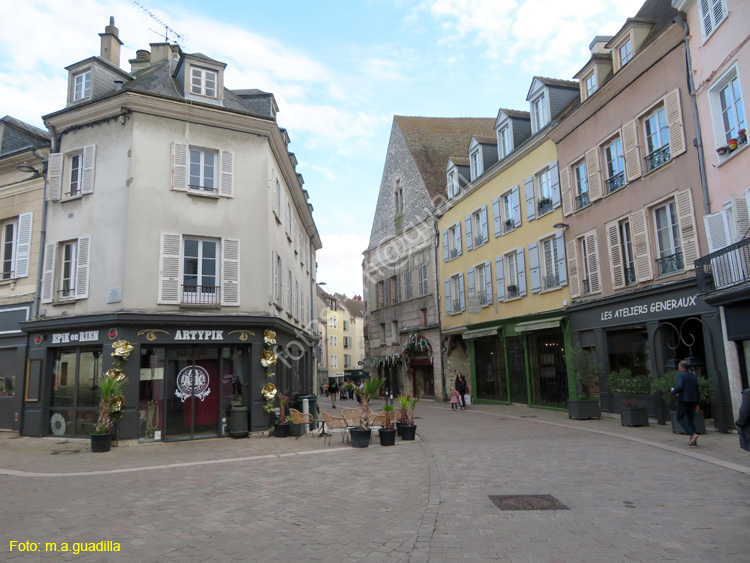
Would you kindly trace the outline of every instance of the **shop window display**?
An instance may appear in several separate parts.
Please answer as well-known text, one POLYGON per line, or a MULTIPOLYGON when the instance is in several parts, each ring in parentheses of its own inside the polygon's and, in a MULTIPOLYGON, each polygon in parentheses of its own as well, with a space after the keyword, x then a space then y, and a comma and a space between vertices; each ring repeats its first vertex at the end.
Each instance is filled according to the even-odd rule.
POLYGON ((50 422, 49 431, 52 435, 75 436, 86 436, 95 428, 98 412, 98 398, 97 389, 98 381, 102 374, 102 350, 82 350, 77 348, 66 350, 55 350, 51 383, 50 422))

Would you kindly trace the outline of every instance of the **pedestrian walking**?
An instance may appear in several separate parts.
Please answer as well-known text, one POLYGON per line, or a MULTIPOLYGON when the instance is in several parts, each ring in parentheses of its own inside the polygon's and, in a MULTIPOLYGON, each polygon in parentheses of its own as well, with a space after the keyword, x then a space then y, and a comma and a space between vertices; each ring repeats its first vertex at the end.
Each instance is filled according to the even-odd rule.
POLYGON ((338 384, 334 378, 329 384, 329 388, 328 389, 332 404, 332 408, 336 409, 336 397, 338 393, 338 384))
POLYGON ((467 389, 467 384, 465 378, 460 371, 457 375, 455 382, 455 387, 460 397, 460 410, 466 410, 465 396, 467 389))
POLYGON ((459 394, 457 390, 453 387, 451 387, 450 392, 451 390, 450 399, 450 400, 452 411, 457 411, 458 409, 459 394))
POLYGON ((737 421, 735 423, 739 431, 740 448, 750 452, 750 387, 742 391, 742 400, 737 421))
POLYGON ((697 447, 698 435, 694 425, 694 416, 697 409, 700 398, 700 394, 697 379, 694 373, 688 370, 690 363, 684 360, 679 362, 678 371, 676 378, 676 385, 671 391, 673 395, 677 396, 678 406, 676 418, 678 422, 689 436, 688 446, 697 447))

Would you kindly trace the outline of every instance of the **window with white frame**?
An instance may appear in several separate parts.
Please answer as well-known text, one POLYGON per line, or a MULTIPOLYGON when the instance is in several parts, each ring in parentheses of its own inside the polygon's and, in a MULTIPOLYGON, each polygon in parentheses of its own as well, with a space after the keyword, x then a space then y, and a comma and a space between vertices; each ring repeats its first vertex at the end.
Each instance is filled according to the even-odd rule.
POLYGON ((547 104, 546 97, 543 93, 539 98, 535 99, 532 103, 532 112, 535 125, 536 125, 535 130, 538 131, 547 124, 547 104))
POLYGON ((343 345, 344 349, 348 349, 352 348, 352 337, 350 337, 344 336, 343 341, 343 345))
POLYGON ((329 339, 329 345, 332 347, 336 347, 337 345, 337 336, 330 336, 329 339))
POLYGON ((586 98, 590 97, 594 93, 595 93, 597 88, 596 83, 596 78, 595 73, 592 73, 586 77, 584 83, 585 84, 586 98))
POLYGON ((412 280, 412 270, 407 268, 404 272, 404 299, 408 300, 412 299, 413 295, 412 280))
POLYGON ((728 15, 726 0, 699 0, 698 5, 699 5, 701 22, 704 41, 708 39, 728 15))
POLYGON ((611 193, 625 185, 625 167, 623 153, 622 142, 619 136, 604 145, 603 150, 605 165, 605 176, 606 192, 611 193))
POLYGON ((456 170, 453 169, 447 173, 447 191, 449 197, 454 197, 458 194, 459 190, 458 175, 456 170))
POLYGON ((92 74, 91 69, 78 73, 73 76, 73 94, 72 99, 74 102, 84 100, 91 97, 91 78, 92 74))
POLYGON ((520 191, 519 186, 514 186, 501 194, 497 199, 493 200, 493 211, 494 233, 495 237, 510 232, 519 227, 521 222, 520 211, 520 191))
POLYGON ((217 152, 213 151, 191 148, 190 151, 190 165, 189 188, 214 193, 216 192, 216 172, 217 152))
POLYGON ((464 293, 463 288, 463 278, 462 274, 457 274, 451 277, 451 283, 453 299, 452 306, 452 311, 456 313, 464 311, 464 301, 463 297, 464 293))
POLYGON ((487 212, 486 206, 483 206, 465 218, 465 222, 467 242, 467 249, 470 250, 486 243, 489 239, 488 235, 487 212))
POLYGON ((512 148, 510 132, 510 127, 506 125, 498 131, 498 140, 499 156, 501 159, 506 157, 512 152, 512 148))
POLYGON ((553 205, 551 189, 551 177, 549 168, 548 167, 534 176, 534 186, 536 191, 537 201, 538 215, 542 215, 553 210, 553 205))
POLYGON ((711 87, 709 95, 712 116, 717 144, 717 148, 724 147, 724 154, 719 155, 720 161, 731 155, 732 151, 728 145, 731 139, 735 139, 738 145, 747 143, 746 124, 746 116, 737 65, 735 65, 711 87), (745 136, 739 135, 741 130, 745 130, 745 136))
POLYGON ((352 365, 352 356, 349 354, 344 354, 344 369, 351 369, 352 365))
POLYGON ((520 292, 518 276, 519 272, 518 267, 517 255, 516 250, 512 252, 504 255, 506 292, 506 300, 516 298, 520 296, 520 292))
POLYGON ((482 173, 481 157, 480 152, 480 148, 477 148, 474 152, 470 154, 471 176, 472 181, 478 178, 482 173))
POLYGON ((632 285, 636 283, 635 269, 635 265, 630 218, 628 217, 618 222, 618 230, 620 241, 620 246, 622 258, 624 279, 625 285, 632 285))
POLYGON ((628 38, 623 44, 618 47, 618 53, 620 65, 620 68, 624 67, 633 57, 632 41, 628 38))
POLYGON ((291 270, 287 266, 286 279, 286 285, 285 308, 288 315, 292 317, 293 309, 292 311, 293 303, 293 278, 291 270))
POLYGON ((2 264, 1 279, 6 280, 15 278, 15 271, 17 236, 18 224, 17 218, 4 221, 1 223, 0 244, 1 253, 0 260, 2 264))
POLYGON ((291 203, 287 203, 287 208, 285 218, 285 230, 287 238, 290 243, 292 242, 292 212, 291 203))
POLYGON ((648 171, 654 170, 671 160, 669 141, 669 134, 665 107, 662 105, 642 119, 644 136, 646 143, 647 156, 645 158, 648 171))
POLYGON ((280 307, 282 306, 283 286, 283 265, 281 257, 276 253, 274 251, 274 267, 273 272, 274 280, 273 278, 274 290, 274 303, 280 307))
POLYGON ((191 93, 202 96, 213 98, 217 98, 217 90, 218 74, 216 71, 205 68, 193 66, 191 69, 191 93))
POLYGON ((334 354, 335 355, 330 355, 330 367, 334 369, 338 369, 338 356, 334 354))
POLYGON ((329 327, 333 329, 337 329, 337 317, 334 316, 329 319, 329 327))
POLYGON ((584 295, 591 293, 590 274, 591 271, 589 261, 587 258, 590 251, 590 240, 588 247, 586 237, 581 237, 578 239, 579 249, 579 255, 581 258, 581 267, 580 269, 584 295))
POLYGON ((514 217, 513 210, 514 205, 513 198, 513 192, 510 190, 501 196, 502 206, 503 232, 508 232, 516 228, 513 218, 514 217))
POLYGON ((60 299, 71 298, 75 296, 76 283, 77 247, 77 241, 69 241, 60 244, 60 270, 59 275, 60 283, 58 291, 60 299))
POLYGON ((276 177, 274 187, 274 193, 273 210, 277 220, 281 222, 281 208, 282 187, 280 181, 276 177))
POLYGON ((572 169, 575 194, 576 209, 582 209, 590 204, 587 169, 585 159, 583 159, 578 162, 573 164, 572 169))
POLYGON ((80 195, 81 191, 82 169, 82 161, 83 157, 82 153, 71 155, 69 162, 70 162, 69 171, 69 190, 66 195, 73 197, 74 196, 80 195))
POLYGON ((539 242, 542 250, 542 264, 543 268, 542 277, 542 289, 547 290, 560 287, 561 283, 560 270, 560 259, 557 241, 555 237, 549 237, 539 242))
POLYGON ((220 304, 219 287, 220 289, 218 264, 219 258, 219 241, 214 239, 190 238, 184 237, 183 242, 183 264, 182 303, 191 304, 211 304, 216 305, 220 304))
POLYGON ((450 258, 452 259, 458 257, 461 253, 461 231, 460 224, 457 223, 448 229, 448 238, 450 247, 450 258))
POLYGON ((91 236, 55 243, 49 243, 45 245, 41 297, 42 303, 88 298, 89 261, 91 244, 91 236))
POLYGON ((46 198, 49 201, 65 200, 94 192, 94 188, 96 153, 96 145, 91 145, 63 153, 54 153, 49 155, 48 172, 48 184, 46 198))
POLYGON ((418 268, 418 286, 419 284, 418 292, 419 296, 427 295, 428 291, 428 264, 423 262, 418 268))
POLYGON ((486 264, 480 264, 474 267, 474 274, 477 291, 476 292, 480 300, 481 307, 485 307, 491 304, 493 299, 491 274, 489 262, 484 263, 486 264))
POLYGON ((350 327, 350 325, 349 321, 345 320, 343 322, 343 329, 344 331, 348 331, 350 327))
POLYGON ((672 200, 665 204, 655 208, 653 212, 654 228, 659 256, 657 263, 659 275, 665 275, 684 270, 684 263, 680 233, 680 227, 678 219, 676 202, 672 200))

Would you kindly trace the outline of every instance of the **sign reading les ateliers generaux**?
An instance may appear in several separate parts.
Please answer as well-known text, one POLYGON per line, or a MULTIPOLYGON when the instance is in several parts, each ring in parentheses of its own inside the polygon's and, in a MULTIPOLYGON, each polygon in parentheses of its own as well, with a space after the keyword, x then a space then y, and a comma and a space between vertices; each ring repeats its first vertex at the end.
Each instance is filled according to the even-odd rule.
POLYGON ((609 309, 601 311, 601 320, 606 321, 636 317, 652 314, 689 308, 697 306, 696 300, 697 296, 686 296, 684 297, 656 301, 649 303, 632 305, 615 309, 609 309))

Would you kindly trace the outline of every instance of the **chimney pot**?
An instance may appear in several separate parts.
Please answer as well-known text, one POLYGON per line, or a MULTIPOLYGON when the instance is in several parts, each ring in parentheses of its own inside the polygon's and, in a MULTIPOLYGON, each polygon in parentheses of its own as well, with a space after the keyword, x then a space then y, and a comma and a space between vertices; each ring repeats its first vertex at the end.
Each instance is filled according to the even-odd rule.
POLYGON ((99 35, 101 39, 100 57, 119 67, 120 61, 120 48, 123 43, 118 37, 119 31, 114 24, 114 17, 110 17, 109 25, 105 27, 104 33, 100 33, 99 35))

